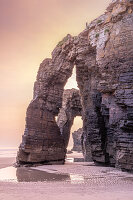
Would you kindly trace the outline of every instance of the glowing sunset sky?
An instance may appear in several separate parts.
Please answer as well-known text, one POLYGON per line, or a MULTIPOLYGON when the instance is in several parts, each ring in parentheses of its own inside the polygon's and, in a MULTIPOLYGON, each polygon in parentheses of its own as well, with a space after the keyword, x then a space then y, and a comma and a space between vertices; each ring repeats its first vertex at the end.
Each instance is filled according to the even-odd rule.
POLYGON ((67 34, 78 35, 85 27, 86 22, 89 22, 103 13, 111 0, 0 0, 0 72, 0 142, 0 147, 5 146, 18 146, 21 140, 21 136, 24 130, 26 108, 32 98, 33 86, 38 68, 39 65, 44 58, 50 57, 50 53, 59 41, 67 34))

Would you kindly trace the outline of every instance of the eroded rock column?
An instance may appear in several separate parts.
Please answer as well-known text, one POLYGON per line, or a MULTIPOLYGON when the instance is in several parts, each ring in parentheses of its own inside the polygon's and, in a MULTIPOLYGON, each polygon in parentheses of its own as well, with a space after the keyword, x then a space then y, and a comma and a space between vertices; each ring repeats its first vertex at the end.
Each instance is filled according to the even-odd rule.
POLYGON ((21 145, 20 145, 18 154, 17 158, 17 162, 21 164, 28 163, 64 163, 66 151, 65 141, 62 134, 61 135, 60 130, 55 121, 55 116, 58 116, 59 109, 62 105, 62 97, 64 89, 67 79, 71 76, 74 64, 73 61, 73 55, 69 53, 73 47, 73 38, 68 34, 56 47, 52 53, 52 59, 45 59, 41 64, 38 72, 37 79, 34 86, 34 96, 27 110, 26 119, 26 126, 21 145))

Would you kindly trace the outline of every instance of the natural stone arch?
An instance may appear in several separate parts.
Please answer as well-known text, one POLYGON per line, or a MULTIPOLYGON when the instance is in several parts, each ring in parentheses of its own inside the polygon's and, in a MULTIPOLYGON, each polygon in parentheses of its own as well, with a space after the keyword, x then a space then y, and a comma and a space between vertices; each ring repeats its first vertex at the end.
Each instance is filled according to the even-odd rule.
POLYGON ((65 84, 70 76, 71 76, 74 65, 74 55, 70 54, 71 50, 72 51, 74 39, 68 34, 56 47, 52 54, 52 59, 45 59, 41 64, 38 72, 37 79, 34 86, 34 95, 33 99, 28 107, 26 117, 26 125, 25 130, 19 150, 17 160, 20 163, 30 163, 51 162, 55 161, 59 162, 64 163, 65 159, 66 152, 66 148, 63 136, 61 135, 60 130, 56 123, 55 118, 59 111, 62 105, 62 98, 65 84))
POLYGON ((85 151, 85 157, 87 158, 91 151, 92 159, 96 162, 104 163, 124 169, 133 171, 133 134, 133 87, 133 53, 132 49, 133 37, 133 1, 129 0, 116 0, 107 8, 106 13, 95 20, 88 25, 85 30, 76 37, 72 37, 69 35, 60 42, 52 53, 52 59, 47 59, 41 64, 37 79, 35 86, 34 98, 27 111, 26 128, 22 143, 19 150, 18 157, 18 162, 41 162, 54 160, 64 162, 66 150, 60 130, 55 121, 55 116, 57 116, 62 102, 63 89, 67 80, 71 75, 74 64, 76 65, 77 82, 80 91, 83 117, 83 143, 85 151), (46 152, 43 155, 42 151, 46 152))

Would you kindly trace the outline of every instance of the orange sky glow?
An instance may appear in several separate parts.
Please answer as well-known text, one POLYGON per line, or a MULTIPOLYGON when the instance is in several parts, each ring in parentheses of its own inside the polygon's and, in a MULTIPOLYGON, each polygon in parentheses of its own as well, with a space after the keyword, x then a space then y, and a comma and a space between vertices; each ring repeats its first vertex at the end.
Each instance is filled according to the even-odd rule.
MULTIPOLYGON (((38 68, 43 59, 47 57, 51 57, 51 52, 59 41, 67 34, 69 33, 74 36, 79 34, 85 27, 86 22, 89 22, 103 13, 110 2, 110 0, 42 0, 0 0, 0 37, 1 41, 0 46, 0 102, 0 147, 17 147, 21 141, 21 137, 23 133, 25 124, 25 115, 27 106, 32 98, 33 86, 38 68)), ((70 85, 74 83, 73 78, 70 85)), ((69 83, 66 87, 69 88, 69 83)))

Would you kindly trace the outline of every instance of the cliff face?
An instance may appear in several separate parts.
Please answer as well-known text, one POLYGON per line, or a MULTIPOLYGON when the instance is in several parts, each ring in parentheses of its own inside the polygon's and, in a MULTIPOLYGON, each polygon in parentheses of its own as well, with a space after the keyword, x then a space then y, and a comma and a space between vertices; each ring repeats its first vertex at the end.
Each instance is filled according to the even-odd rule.
POLYGON ((45 59, 40 66, 34 89, 34 97, 27 110, 26 127, 22 142, 17 158, 19 162, 40 162, 55 160, 57 161, 64 160, 66 150, 64 138, 60 132, 60 130, 55 121, 55 116, 57 116, 61 107, 64 85, 72 73, 73 66, 76 65, 76 71, 78 86, 80 90, 82 108, 83 122, 83 145, 85 149, 85 159, 91 152, 92 159, 97 162, 109 164, 127 170, 133 170, 133 0, 116 0, 111 3, 104 14, 89 24, 83 32, 76 37, 68 35, 58 44, 52 53, 52 59, 45 59))
MULTIPOLYGON (((88 152, 91 150, 93 160, 97 162, 105 163, 122 168, 132 170, 133 168, 133 126, 133 53, 133 15, 132 11, 133 7, 133 1, 116 1, 108 7, 106 13, 91 23, 86 31, 86 47, 88 41, 88 52, 82 55, 86 55, 84 66, 84 71, 81 71, 82 67, 82 63, 77 62, 77 71, 79 87, 81 92, 83 109, 84 111, 84 143, 88 152), (80 81, 80 76, 85 77, 87 73, 88 77, 84 81, 80 81), (90 58, 89 48, 95 50, 90 58)), ((84 33, 85 32, 81 33, 81 37, 85 38, 84 33)), ((80 59, 84 56, 80 55, 80 59)), ((79 41, 80 44, 81 39, 79 41)))

